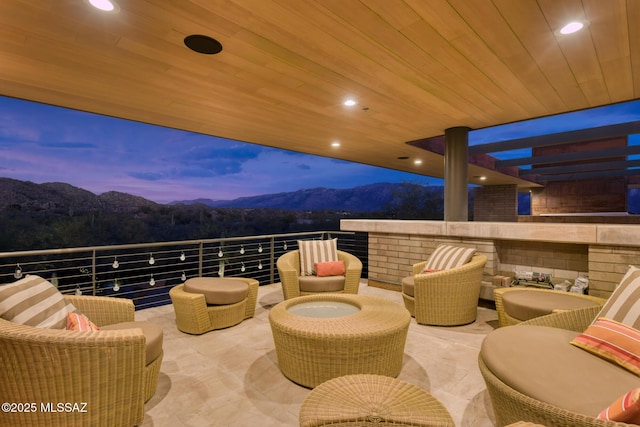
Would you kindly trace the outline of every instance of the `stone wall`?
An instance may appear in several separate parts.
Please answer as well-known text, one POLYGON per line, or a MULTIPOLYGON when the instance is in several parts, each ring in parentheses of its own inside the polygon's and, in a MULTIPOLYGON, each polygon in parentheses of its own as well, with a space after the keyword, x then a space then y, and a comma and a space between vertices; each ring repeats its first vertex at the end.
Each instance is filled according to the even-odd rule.
POLYGON ((413 264, 427 259, 438 244, 445 243, 473 247, 488 257, 483 284, 485 292, 481 298, 488 299, 492 277, 498 274, 512 277, 514 270, 550 273, 555 284, 566 280, 574 281, 579 275, 587 275, 589 279, 589 294, 607 298, 622 278, 630 265, 640 265, 640 226, 632 225, 600 224, 537 224, 489 222, 473 222, 369 220, 341 220, 342 231, 368 232, 369 254, 369 282, 388 284, 390 288, 399 289, 402 278, 411 274, 413 264))
POLYGON ((590 294, 601 297, 608 297, 618 284, 630 265, 640 265, 640 248, 633 247, 611 246, 597 246, 593 245, 589 247, 589 280, 590 294))

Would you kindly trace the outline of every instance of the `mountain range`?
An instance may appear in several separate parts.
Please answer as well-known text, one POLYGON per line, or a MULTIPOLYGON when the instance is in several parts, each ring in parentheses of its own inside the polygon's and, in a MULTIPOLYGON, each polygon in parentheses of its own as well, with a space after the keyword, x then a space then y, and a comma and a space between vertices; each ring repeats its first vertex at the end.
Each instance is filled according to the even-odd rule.
MULTIPOLYGON (((213 208, 266 208, 307 211, 330 210, 357 212, 371 212, 383 209, 387 206, 400 194, 407 194, 407 191, 424 196, 428 193, 442 198, 443 186, 426 187, 415 184, 378 183, 346 189, 332 189, 323 187, 249 197, 243 197, 231 200, 220 200, 202 199, 175 201, 168 205, 190 205, 201 204, 213 208)), ((117 212, 134 212, 144 208, 156 208, 162 205, 141 197, 114 191, 110 191, 97 195, 91 192, 69 184, 56 182, 39 184, 7 178, 0 178, 0 210, 15 209, 38 211, 79 212, 94 211, 117 212)))
POLYGON ((334 189, 322 187, 248 197, 243 197, 231 200, 221 200, 201 199, 171 202, 171 204, 186 204, 201 203, 213 208, 267 208, 310 211, 321 210, 341 210, 355 212, 367 212, 378 211, 389 205, 399 193, 409 190, 425 192, 442 197, 444 190, 442 186, 434 186, 426 187, 415 184, 376 183, 347 189, 334 189))

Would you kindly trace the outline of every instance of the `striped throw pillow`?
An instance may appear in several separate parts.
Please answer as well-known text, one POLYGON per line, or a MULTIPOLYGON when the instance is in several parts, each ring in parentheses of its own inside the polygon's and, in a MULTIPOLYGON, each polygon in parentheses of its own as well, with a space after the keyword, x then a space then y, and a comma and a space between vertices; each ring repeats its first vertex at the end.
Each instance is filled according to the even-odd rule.
POLYGON ((640 376, 640 331, 624 324, 610 319, 603 318, 599 318, 592 324, 586 330, 571 341, 571 344, 616 364, 640 376))
POLYGON ((66 329, 76 331, 98 331, 99 327, 92 322, 84 315, 76 312, 77 313, 68 313, 67 318, 66 329))
POLYGON ((35 327, 57 329, 65 329, 68 313, 77 311, 73 305, 65 301, 64 297, 53 284, 36 275, 28 275, 22 279, 10 284, 0 286, 0 317, 13 322, 35 327))
POLYGON ((614 320, 620 322, 637 329, 640 329, 640 269, 634 266, 629 266, 627 272, 609 298, 596 318, 602 317, 614 320))
POLYGON ((444 270, 459 267, 469 262, 477 250, 473 248, 460 247, 442 244, 438 246, 429 258, 425 267, 426 270, 444 270))
POLYGON ((640 388, 635 388, 619 398, 597 416, 597 419, 635 424, 640 424, 640 388))
POLYGON ((337 238, 327 240, 302 240, 298 241, 298 245, 300 257, 300 276, 308 276, 315 275, 315 263, 319 262, 338 261, 337 248, 337 238))

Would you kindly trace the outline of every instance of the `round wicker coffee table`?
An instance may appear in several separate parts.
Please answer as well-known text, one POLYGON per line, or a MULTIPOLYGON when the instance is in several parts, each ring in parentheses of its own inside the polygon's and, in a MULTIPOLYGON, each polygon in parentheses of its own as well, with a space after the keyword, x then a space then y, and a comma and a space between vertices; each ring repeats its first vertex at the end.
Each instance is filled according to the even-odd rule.
POLYGON ((283 301, 271 309, 269 316, 279 367, 285 376, 296 383, 306 387, 312 388, 330 379, 351 374, 375 374, 396 377, 401 371, 406 339, 411 315, 402 305, 378 297, 344 294, 324 294, 303 296, 283 301))
POLYGON ((397 426, 430 426, 455 427, 454 421, 445 407, 435 398, 422 388, 408 382, 380 375, 349 375, 329 380, 312 390, 302 404, 299 418, 301 427, 339 426, 343 427, 392 425, 397 426))

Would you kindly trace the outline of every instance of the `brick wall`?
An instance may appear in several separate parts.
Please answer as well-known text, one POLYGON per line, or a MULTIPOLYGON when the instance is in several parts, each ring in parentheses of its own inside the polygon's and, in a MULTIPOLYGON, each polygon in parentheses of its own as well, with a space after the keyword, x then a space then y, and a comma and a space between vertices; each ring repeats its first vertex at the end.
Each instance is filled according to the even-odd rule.
MULTIPOLYGON (((546 182, 544 188, 532 189, 531 204, 531 215, 537 215, 553 213, 581 213, 604 212, 627 212, 627 177, 603 178, 546 182)), ((536 147, 532 149, 532 156, 546 156, 592 150, 601 150, 610 148, 627 146, 627 137, 614 138, 548 146, 536 147)), ((549 163, 539 167, 557 166, 561 167, 583 162, 576 161, 572 162, 565 162, 549 163)), ((624 156, 609 160, 625 160, 624 156)), ((534 172, 537 167, 533 167, 534 172)))
POLYGON ((615 288, 622 278, 631 264, 638 265, 640 260, 640 248, 613 246, 595 246, 593 245, 589 247, 589 280, 590 294, 601 297, 608 297, 615 288))
POLYGON ((474 188, 474 221, 517 222, 517 205, 518 201, 516 185, 496 185, 494 186, 486 186, 474 188))
POLYGON ((531 192, 531 215, 567 213, 619 212, 627 212, 627 185, 626 176, 617 178, 606 178, 575 181, 560 181, 547 183, 544 188, 534 188, 531 192))

